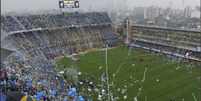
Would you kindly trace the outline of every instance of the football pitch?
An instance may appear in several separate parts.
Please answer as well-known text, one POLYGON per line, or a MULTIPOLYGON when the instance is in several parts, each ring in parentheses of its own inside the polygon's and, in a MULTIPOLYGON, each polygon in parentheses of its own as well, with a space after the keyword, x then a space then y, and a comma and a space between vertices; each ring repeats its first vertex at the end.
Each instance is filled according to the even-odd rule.
MULTIPOLYGON (((176 101, 201 101, 201 96, 200 98, 201 93, 200 80, 200 65, 187 62, 179 62, 179 60, 168 58, 164 56, 155 54, 148 53, 143 51, 137 50, 132 49, 128 56, 130 48, 122 47, 113 49, 107 50, 107 65, 109 73, 108 75, 109 79, 109 91, 113 94, 113 98, 117 97, 121 98, 117 101, 133 101, 135 96, 140 101, 170 101, 170 99, 174 99, 176 101), (144 62, 139 62, 139 58, 143 58, 144 62), (179 67, 178 71, 177 72, 176 67, 179 67), (138 57, 138 61, 134 60, 138 57), (164 58, 164 61, 159 59, 164 58), (169 67, 171 63, 172 67, 169 67), (147 68, 145 67, 147 63, 147 68), (113 80, 113 85, 111 84, 113 80), (115 76, 112 75, 115 73, 115 76), (153 60, 151 63, 151 59, 153 60), (149 61, 146 60, 149 59, 149 61)), ((91 78, 94 74, 93 82, 96 86, 98 85, 103 85, 99 90, 105 89, 106 92, 107 88, 107 83, 101 81, 102 76, 106 77, 102 72, 106 72, 106 68, 105 55, 106 51, 104 50, 102 51, 90 52, 83 55, 78 55, 81 60, 79 63, 69 58, 65 57, 61 59, 58 59, 57 66, 58 71, 65 71, 63 75, 67 75, 66 73, 66 68, 69 68, 69 66, 75 68, 77 71, 82 73, 82 75, 78 76, 78 80, 82 79, 83 81, 87 77, 91 78), (65 69, 62 65, 66 65, 65 69)), ((91 87, 92 91, 88 91, 88 85, 85 83, 79 86, 82 93, 89 98, 93 99, 93 101, 97 101, 99 93, 95 91, 91 87)), ((106 101, 107 97, 108 96, 104 96, 102 101, 106 101)))

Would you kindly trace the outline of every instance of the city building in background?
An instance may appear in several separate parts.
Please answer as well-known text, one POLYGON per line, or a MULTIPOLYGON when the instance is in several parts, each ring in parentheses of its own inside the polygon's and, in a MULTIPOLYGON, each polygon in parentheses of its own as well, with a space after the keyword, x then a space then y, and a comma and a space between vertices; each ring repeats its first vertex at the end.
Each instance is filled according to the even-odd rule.
POLYGON ((199 20, 200 16, 200 11, 195 11, 191 13, 191 18, 198 18, 199 20))
POLYGON ((145 7, 134 7, 133 15, 134 14, 135 15, 140 14, 144 14, 144 11, 145 7))
POLYGON ((190 6, 187 6, 184 10, 184 14, 185 18, 189 18, 191 15, 191 13, 192 11, 190 6))
POLYGON ((159 17, 155 17, 154 20, 154 25, 157 25, 164 26, 168 23, 166 23, 166 19, 161 15, 159 17))
POLYGON ((167 16, 171 15, 171 11, 172 12, 170 7, 167 7, 164 11, 164 13, 163 14, 167 16))
POLYGON ((200 11, 200 6, 196 6, 195 9, 195 11, 200 11))
POLYGON ((151 5, 153 6, 150 6, 144 9, 144 19, 154 20, 154 18, 159 16, 159 15, 163 14, 163 9, 157 6, 151 5))
POLYGON ((89 12, 92 12, 92 8, 93 7, 89 6, 89 12))

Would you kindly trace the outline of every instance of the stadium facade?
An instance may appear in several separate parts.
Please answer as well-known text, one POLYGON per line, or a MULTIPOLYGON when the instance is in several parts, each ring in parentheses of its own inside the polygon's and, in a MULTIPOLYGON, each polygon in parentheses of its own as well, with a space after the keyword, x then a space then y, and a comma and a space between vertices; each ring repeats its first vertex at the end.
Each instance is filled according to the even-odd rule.
POLYGON ((178 58, 184 60, 201 64, 201 49, 200 38, 201 40, 200 32, 198 31, 194 31, 178 29, 162 28, 146 26, 132 25, 132 36, 130 44, 130 46, 134 46, 131 48, 134 48, 141 49, 141 50, 153 53, 156 53, 170 57, 178 58), (142 33, 139 35, 140 31, 142 33), (133 44, 134 40, 136 42, 133 44), (188 52, 188 57, 187 55, 188 52))
POLYGON ((95 48, 102 48, 107 44, 111 47, 120 45, 119 42, 117 33, 116 33, 111 20, 106 13, 91 13, 72 13, 61 15, 63 14, 55 14, 57 15, 52 14, 40 15, 18 16, 2 16, 3 30, 9 34, 6 38, 6 43, 9 43, 9 47, 13 47, 18 50, 29 55, 32 54, 31 57, 34 57, 35 51, 40 50, 44 56, 48 59, 62 55, 88 51, 95 48), (10 25, 11 21, 14 24, 10 25))

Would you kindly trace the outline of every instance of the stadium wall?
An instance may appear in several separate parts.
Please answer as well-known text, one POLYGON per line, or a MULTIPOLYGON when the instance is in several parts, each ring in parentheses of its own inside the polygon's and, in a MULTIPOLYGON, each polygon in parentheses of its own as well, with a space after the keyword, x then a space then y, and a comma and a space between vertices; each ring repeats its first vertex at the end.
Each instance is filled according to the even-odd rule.
POLYGON ((168 53, 160 52, 155 50, 151 50, 151 51, 142 47, 135 45, 136 46, 130 45, 130 48, 139 50, 149 52, 155 54, 163 55, 169 57, 173 58, 177 58, 184 61, 198 63, 196 64, 201 64, 201 58, 200 60, 198 59, 189 58, 176 55, 177 54, 168 53))
MULTIPOLYGON (((82 51, 70 54, 70 56, 78 55, 83 54, 87 54, 85 53, 99 51, 106 50, 106 48, 100 47, 96 48, 90 49, 86 49, 86 51, 82 51)), ((63 58, 69 56, 67 53, 66 56, 62 55, 63 56, 58 56, 51 59, 63 58)), ((119 45, 121 46, 108 47, 108 49, 112 49, 120 47, 123 47, 123 45, 119 45)))

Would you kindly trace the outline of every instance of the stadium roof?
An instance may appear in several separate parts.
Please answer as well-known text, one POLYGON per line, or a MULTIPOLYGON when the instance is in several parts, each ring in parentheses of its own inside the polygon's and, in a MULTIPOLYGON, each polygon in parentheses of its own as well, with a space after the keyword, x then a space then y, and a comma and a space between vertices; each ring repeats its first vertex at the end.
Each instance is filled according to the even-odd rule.
POLYGON ((193 32, 200 33, 200 29, 192 29, 188 28, 190 29, 184 28, 186 29, 178 28, 170 28, 166 26, 162 26, 152 25, 144 25, 136 24, 132 24, 133 27, 143 27, 157 29, 170 30, 181 31, 185 31, 190 32, 188 31, 193 32))
POLYGON ((15 51, 13 51, 2 48, 1 49, 1 63, 13 52, 15 51))

